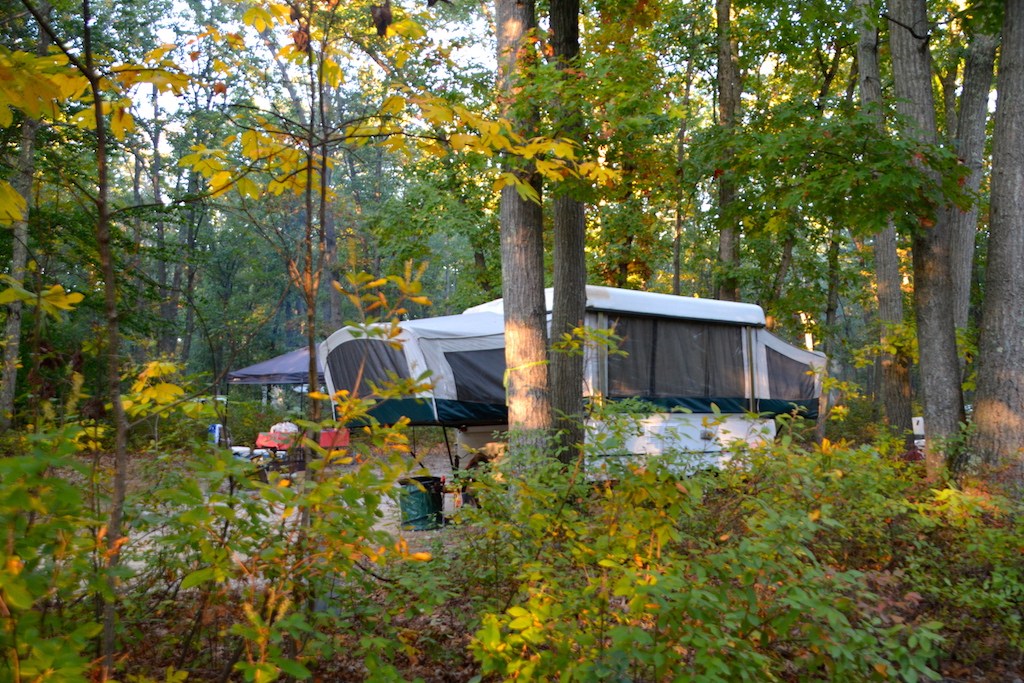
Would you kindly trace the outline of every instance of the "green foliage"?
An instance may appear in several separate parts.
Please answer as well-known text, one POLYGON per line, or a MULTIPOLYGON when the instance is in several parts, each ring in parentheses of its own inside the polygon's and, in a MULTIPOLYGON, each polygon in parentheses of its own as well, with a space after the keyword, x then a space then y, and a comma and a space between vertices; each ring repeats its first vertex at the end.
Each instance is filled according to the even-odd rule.
POLYGON ((936 680, 940 659, 956 655, 959 638, 993 638, 978 657, 993 657, 999 647, 1021 652, 1019 549, 1021 532, 1003 502, 953 491, 926 491, 913 471, 870 448, 829 448, 810 453, 781 447, 747 454, 731 469, 712 476, 682 478, 653 462, 624 473, 614 482, 580 484, 569 474, 549 468, 514 481, 510 488, 480 483, 484 522, 472 517, 484 532, 472 537, 473 554, 490 570, 480 584, 498 607, 485 615, 472 647, 484 671, 501 679, 616 680, 669 680, 682 674, 698 680, 936 680))
POLYGON ((27 438, 24 454, 0 458, 0 520, 7 539, 0 554, 0 645, 5 655, 0 675, 4 680, 27 681, 53 676, 60 680, 84 680, 91 665, 91 642, 100 630, 90 606, 82 602, 82 597, 101 588, 95 562, 102 562, 100 525, 87 505, 82 484, 88 477, 88 470, 75 458, 74 427, 61 432, 27 438))

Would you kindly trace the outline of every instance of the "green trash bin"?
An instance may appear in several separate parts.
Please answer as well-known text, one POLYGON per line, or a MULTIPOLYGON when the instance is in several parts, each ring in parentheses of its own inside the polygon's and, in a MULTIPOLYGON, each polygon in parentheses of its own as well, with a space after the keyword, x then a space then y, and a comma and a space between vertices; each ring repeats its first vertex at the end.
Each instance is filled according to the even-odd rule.
POLYGON ((401 515, 401 528, 408 530, 423 530, 436 529, 443 525, 443 482, 441 478, 430 476, 418 476, 399 480, 399 500, 401 515))

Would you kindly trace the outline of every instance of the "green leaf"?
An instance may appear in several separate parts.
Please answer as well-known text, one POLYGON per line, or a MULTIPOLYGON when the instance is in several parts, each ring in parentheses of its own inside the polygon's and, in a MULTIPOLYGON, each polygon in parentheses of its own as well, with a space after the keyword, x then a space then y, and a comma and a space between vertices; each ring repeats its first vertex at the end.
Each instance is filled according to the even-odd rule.
POLYGON ((193 572, 185 577, 182 582, 181 587, 183 590, 191 588, 216 578, 216 573, 214 567, 207 567, 193 572))
POLYGON ((311 672, 302 664, 294 660, 284 659, 282 660, 277 660, 276 663, 280 670, 288 675, 301 680, 307 679, 311 676, 311 672))

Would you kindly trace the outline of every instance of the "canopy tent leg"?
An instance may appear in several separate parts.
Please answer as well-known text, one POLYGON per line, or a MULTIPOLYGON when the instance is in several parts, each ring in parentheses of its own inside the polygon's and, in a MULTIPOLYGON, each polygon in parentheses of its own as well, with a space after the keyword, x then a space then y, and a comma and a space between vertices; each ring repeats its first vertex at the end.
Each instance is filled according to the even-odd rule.
POLYGON ((442 430, 449 460, 453 475, 458 470, 459 466, 459 457, 457 453, 453 454, 446 426, 442 424, 442 430))

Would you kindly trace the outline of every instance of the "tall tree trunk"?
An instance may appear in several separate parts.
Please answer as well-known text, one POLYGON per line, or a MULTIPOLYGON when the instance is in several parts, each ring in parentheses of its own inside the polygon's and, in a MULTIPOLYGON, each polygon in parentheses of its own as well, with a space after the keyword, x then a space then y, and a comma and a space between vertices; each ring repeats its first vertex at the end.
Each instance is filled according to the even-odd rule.
MULTIPOLYGON (((740 231, 733 210, 737 195, 736 180, 723 159, 722 166, 717 173, 719 213, 718 217, 719 239, 718 262, 719 270, 716 289, 717 298, 735 301, 740 299, 739 284, 735 269, 739 266, 740 231)), ((718 69, 719 125, 731 130, 736 126, 740 108, 741 78, 738 60, 738 42, 733 34, 731 0, 716 0, 718 51, 718 69)))
MULTIPOLYGON (((831 232, 827 260, 828 267, 826 303, 824 314, 824 324, 826 330, 835 331, 838 318, 840 283, 841 277, 839 265, 840 248, 839 229, 835 227, 831 232)), ((828 392, 822 392, 819 401, 818 419, 815 428, 815 436, 819 442, 823 440, 825 435, 826 419, 829 407, 829 397, 828 392)), ((822 350, 828 358, 833 358, 835 333, 824 334, 824 345, 822 350)))
MULTIPOLYGON (((981 34, 972 37, 968 47, 956 128, 956 152, 969 173, 965 182, 965 191, 978 192, 983 174, 982 169, 986 138, 986 129, 996 50, 999 42, 997 37, 981 34)), ((951 223, 951 269, 954 322, 957 328, 967 328, 969 320, 970 298, 979 209, 977 202, 966 211, 950 206, 948 219, 951 223)))
MULTIPOLYGON (((891 217, 887 217, 885 226, 875 235, 873 252, 875 267, 878 319, 881 347, 889 347, 889 338, 893 331, 904 322, 903 294, 896 231, 891 217)), ((880 70, 878 59, 878 32, 875 15, 870 12, 873 5, 871 0, 855 0, 859 32, 858 55, 858 72, 861 107, 875 118, 880 129, 884 126, 880 70)), ((882 352, 879 359, 881 370, 881 399, 889 426, 903 436, 906 447, 911 446, 913 441, 910 372, 911 359, 906 352, 889 353, 882 352)))
POLYGON ((1024 135, 1024 4, 1016 0, 1006 0, 1001 53, 997 79, 998 95, 993 144, 990 229, 986 283, 978 357, 978 381, 975 401, 973 450, 981 463, 1009 466, 1018 490, 1024 485, 1024 307, 1021 303, 1024 292, 1024 135))
POLYGON ((672 273, 672 293, 677 296, 681 294, 681 258, 684 223, 686 187, 684 173, 684 166, 690 111, 691 93, 694 76, 694 60, 690 58, 687 63, 681 107, 683 114, 679 129, 676 134, 676 195, 675 202, 676 206, 673 243, 672 273))
MULTIPOLYGON (((553 251, 553 276, 554 292, 551 329, 551 338, 556 341, 572 335, 575 328, 582 327, 586 303, 585 211, 583 202, 571 196, 572 187, 564 183, 553 201, 554 246, 553 251)), ((577 456, 584 439, 584 409, 583 392, 584 354, 562 350, 551 353, 551 396, 554 426, 560 441, 556 449, 558 457, 564 462, 569 462, 577 456)), ((552 0, 550 13, 553 56, 566 84, 566 70, 576 63, 579 53, 579 0, 552 0)), ((557 135, 577 139, 582 135, 575 102, 568 101, 564 94, 555 106, 563 124, 557 135)))
MULTIPOLYGON (((28 222, 32 201, 32 187, 35 170, 35 151, 36 135, 39 125, 36 119, 27 118, 22 122, 20 148, 12 186, 25 201, 25 213, 22 219, 15 221, 12 227, 12 252, 9 273, 14 280, 22 283, 27 273, 26 269, 28 258, 28 222)), ((17 299, 8 304, 4 332, 3 373, 0 379, 0 432, 7 431, 12 425, 20 355, 23 303, 17 299)))
POLYGON ((96 192, 93 202, 97 213, 94 232, 103 287, 106 345, 105 349, 107 392, 114 423, 114 468, 111 500, 106 529, 106 563, 108 592, 105 597, 100 640, 100 680, 107 681, 112 675, 116 645, 116 619, 120 589, 116 574, 121 559, 120 550, 125 540, 123 536, 128 459, 127 448, 128 423, 121 397, 121 340, 119 322, 117 265, 112 245, 112 224, 109 207, 108 150, 102 85, 103 75, 96 69, 92 41, 93 19, 89 0, 82 0, 83 31, 81 56, 59 40, 43 11, 29 0, 22 0, 23 5, 36 21, 40 28, 88 81, 95 116, 96 192))
MULTIPOLYGON (((912 244, 915 298, 921 381, 924 403, 924 419, 928 442, 926 463, 929 475, 935 479, 944 471, 947 455, 951 455, 964 415, 952 304, 950 268, 950 226, 942 207, 935 207, 934 214, 918 216, 912 244)), ((890 39, 897 111, 903 116, 906 137, 928 144, 935 143, 937 136, 928 23, 925 0, 892 0, 890 4, 890 39)))
MULTIPOLYGON (((502 188, 499 211, 506 346, 507 382, 510 440, 512 452, 542 445, 551 426, 551 403, 548 379, 546 309, 544 294, 542 215, 540 202, 541 182, 532 165, 514 160, 506 162, 522 182, 529 185, 536 192, 537 200, 525 199, 513 185, 502 188)), ((513 104, 520 95, 532 48, 526 37, 537 26, 534 0, 496 0, 496 14, 498 69, 498 89, 507 104, 504 113, 520 132, 530 129, 528 118, 515 114, 513 104)))

